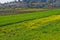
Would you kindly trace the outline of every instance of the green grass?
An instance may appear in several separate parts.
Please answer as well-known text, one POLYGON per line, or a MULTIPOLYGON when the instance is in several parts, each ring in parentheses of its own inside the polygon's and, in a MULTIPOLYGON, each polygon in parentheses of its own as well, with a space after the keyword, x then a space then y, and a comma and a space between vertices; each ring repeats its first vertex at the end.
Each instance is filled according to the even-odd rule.
POLYGON ((6 25, 13 24, 19 22, 19 23, 23 21, 26 21, 32 19, 30 20, 35 19, 36 19, 45 17, 57 14, 60 14, 60 9, 52 9, 54 10, 50 10, 41 12, 35 12, 31 13, 23 14, 12 15, 4 16, 0 16, 0 27, 6 25))
POLYGON ((2 27, 0 26, 0 40, 60 40, 60 9, 55 9, 46 11, 39 12, 35 12, 27 14, 21 14, 17 15, 19 14, 15 15, 11 15, 9 16, 10 15, 4 16, 0 16, 1 19, 0 24, 1 25, 5 25, 5 26, 2 27), (6 25, 4 24, 8 24, 10 25, 6 25), (11 24, 9 23, 13 23, 11 24), (30 21, 30 19, 31 19, 31 20, 30 21))

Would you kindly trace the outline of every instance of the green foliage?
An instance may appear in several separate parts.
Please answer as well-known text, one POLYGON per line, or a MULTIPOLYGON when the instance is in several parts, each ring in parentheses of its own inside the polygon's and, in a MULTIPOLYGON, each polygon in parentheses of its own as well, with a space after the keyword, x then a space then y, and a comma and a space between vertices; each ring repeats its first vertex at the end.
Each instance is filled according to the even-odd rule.
MULTIPOLYGON (((47 21, 45 19, 47 17, 47 19, 49 19, 50 20, 49 18, 51 16, 56 17, 52 15, 60 15, 60 9, 57 9, 55 10, 53 9, 54 10, 42 11, 42 12, 33 12, 33 13, 29 13, 29 14, 6 15, 6 16, 0 16, 0 40, 60 40, 60 18, 59 18, 60 16, 58 16, 58 17, 56 16, 58 18, 58 20, 55 19, 55 20, 47 21), (40 19, 44 18, 43 20, 40 20, 40 19), (3 27, 1 27, 2 25, 3 27), (49 17, 48 16, 49 16, 49 17), (46 22, 45 21, 46 21, 46 22), (5 25, 6 24, 6 25, 5 25), (4 25, 4 26, 3 25, 4 25)), ((54 19, 51 17, 51 19, 54 19)))
POLYGON ((36 19, 46 17, 53 15, 55 15, 60 14, 60 9, 52 9, 54 10, 43 11, 39 12, 35 12, 31 13, 23 14, 12 15, 4 16, 0 16, 0 27, 7 25, 14 24, 14 23, 18 23, 19 21, 19 23, 24 21, 36 19))
POLYGON ((47 23, 42 26, 37 26, 37 28, 30 29, 32 28, 28 27, 30 26, 25 24, 29 22, 30 21, 21 23, 16 24, 8 25, 10 26, 5 26, 1 28, 0 29, 0 37, 1 39, 0 40, 60 40, 60 20, 56 20, 58 21, 53 21, 52 23, 52 21, 47 23))

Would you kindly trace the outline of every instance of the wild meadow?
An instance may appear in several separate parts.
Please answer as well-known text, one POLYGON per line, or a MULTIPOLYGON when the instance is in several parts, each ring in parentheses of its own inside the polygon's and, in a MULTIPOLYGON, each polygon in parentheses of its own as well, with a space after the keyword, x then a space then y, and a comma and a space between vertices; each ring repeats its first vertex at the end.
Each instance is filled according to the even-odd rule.
POLYGON ((60 40, 60 9, 49 9, 51 10, 41 11, 35 12, 23 14, 9 15, 0 16, 0 40, 60 40))

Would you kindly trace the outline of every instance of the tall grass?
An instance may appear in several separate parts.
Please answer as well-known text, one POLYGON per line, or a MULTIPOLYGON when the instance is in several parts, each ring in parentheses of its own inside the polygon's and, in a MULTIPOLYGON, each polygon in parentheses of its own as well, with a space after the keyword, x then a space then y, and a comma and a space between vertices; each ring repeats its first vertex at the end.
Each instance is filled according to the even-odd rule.
POLYGON ((12 15, 0 16, 0 27, 3 26, 10 24, 18 23, 19 22, 26 21, 32 19, 30 20, 34 19, 46 17, 48 16, 60 14, 60 9, 52 9, 54 10, 43 11, 39 12, 35 12, 31 13, 23 14, 12 15))
MULTIPOLYGON (((31 22, 32 21, 28 22, 30 21, 26 22, 24 22, 10 25, 2 27, 1 29, 0 27, 0 40, 60 40, 60 20, 55 20, 57 21, 52 21, 48 22, 45 24, 42 25, 44 26, 39 26, 42 24, 38 25, 37 26, 35 25, 37 24, 32 24, 33 26, 27 24, 31 22), (34 26, 38 27, 36 28, 31 29, 31 27, 36 27, 34 26)), ((36 21, 38 21, 37 19, 36 21)), ((34 23, 34 22, 33 21, 33 23, 34 23)))

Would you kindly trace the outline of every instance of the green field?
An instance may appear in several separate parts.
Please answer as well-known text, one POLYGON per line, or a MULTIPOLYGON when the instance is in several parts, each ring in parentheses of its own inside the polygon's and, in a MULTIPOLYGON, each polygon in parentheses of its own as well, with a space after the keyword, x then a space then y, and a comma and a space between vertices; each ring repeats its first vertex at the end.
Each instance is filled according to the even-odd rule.
POLYGON ((0 40, 60 40, 60 9, 52 9, 45 11, 35 12, 23 14, 9 15, 4 16, 0 16, 0 40))

